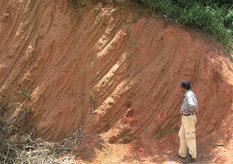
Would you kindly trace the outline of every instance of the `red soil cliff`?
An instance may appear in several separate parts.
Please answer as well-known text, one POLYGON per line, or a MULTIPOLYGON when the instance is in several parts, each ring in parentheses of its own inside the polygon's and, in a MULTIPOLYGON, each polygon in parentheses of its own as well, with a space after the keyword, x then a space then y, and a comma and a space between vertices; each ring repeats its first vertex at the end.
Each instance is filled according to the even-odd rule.
POLYGON ((168 22, 148 16, 136 19, 133 11, 129 6, 113 7, 113 5, 96 5, 90 2, 86 6, 75 9, 69 5, 68 1, 51 1, 40 0, 14 1, 1 0, 0 5, 0 100, 8 109, 9 113, 14 111, 16 103, 25 103, 29 110, 29 127, 37 127, 37 135, 48 140, 59 140, 72 134, 79 126, 83 127, 84 134, 101 134, 111 143, 119 142, 126 143, 139 139, 152 142, 170 135, 177 133, 180 123, 180 108, 183 98, 179 84, 181 80, 186 79, 191 81, 192 89, 196 94, 199 102, 199 107, 197 129, 197 138, 201 140, 210 133, 223 128, 223 120, 228 120, 226 130, 231 123, 228 117, 232 117, 233 79, 233 65, 219 44, 213 38, 195 30, 186 30, 177 24, 168 22), (31 90, 31 95, 27 101, 21 94, 27 90, 31 90), (91 114, 92 110, 95 110, 95 114, 91 114))

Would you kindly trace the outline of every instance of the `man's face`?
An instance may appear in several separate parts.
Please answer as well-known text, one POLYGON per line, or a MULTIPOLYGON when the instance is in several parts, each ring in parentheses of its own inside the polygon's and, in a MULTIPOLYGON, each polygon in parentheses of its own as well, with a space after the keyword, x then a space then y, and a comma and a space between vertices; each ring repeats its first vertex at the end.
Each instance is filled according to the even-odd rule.
POLYGON ((181 86, 181 92, 184 94, 187 90, 181 86))

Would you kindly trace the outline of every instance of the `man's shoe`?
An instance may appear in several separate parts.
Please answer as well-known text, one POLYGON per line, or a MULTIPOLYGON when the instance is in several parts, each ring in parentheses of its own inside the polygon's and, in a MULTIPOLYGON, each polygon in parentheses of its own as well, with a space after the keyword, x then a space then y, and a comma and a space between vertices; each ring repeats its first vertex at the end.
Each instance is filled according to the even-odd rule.
POLYGON ((178 153, 177 152, 176 156, 182 159, 186 159, 186 157, 179 156, 181 155, 178 153))
POLYGON ((189 156, 187 158, 182 160, 183 163, 192 163, 196 161, 196 159, 192 158, 191 155, 187 155, 189 156))

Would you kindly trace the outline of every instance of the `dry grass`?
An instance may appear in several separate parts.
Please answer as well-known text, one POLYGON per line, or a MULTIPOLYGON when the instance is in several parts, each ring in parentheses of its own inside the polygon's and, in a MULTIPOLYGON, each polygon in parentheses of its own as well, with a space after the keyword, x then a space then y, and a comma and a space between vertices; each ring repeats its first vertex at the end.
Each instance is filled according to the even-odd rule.
POLYGON ((65 139, 59 142, 47 142, 40 138, 36 138, 33 131, 26 133, 22 132, 21 130, 27 116, 28 109, 24 108, 19 107, 21 106, 16 107, 15 113, 7 120, 1 118, 4 114, 4 111, 1 105, 0 110, 1 114, 0 115, 0 160, 2 164, 57 164, 65 164, 69 163, 70 164, 75 163, 75 157, 72 152, 76 151, 73 149, 74 145, 79 145, 85 138, 82 133, 82 129, 79 127, 77 131, 73 133, 71 137, 65 139))

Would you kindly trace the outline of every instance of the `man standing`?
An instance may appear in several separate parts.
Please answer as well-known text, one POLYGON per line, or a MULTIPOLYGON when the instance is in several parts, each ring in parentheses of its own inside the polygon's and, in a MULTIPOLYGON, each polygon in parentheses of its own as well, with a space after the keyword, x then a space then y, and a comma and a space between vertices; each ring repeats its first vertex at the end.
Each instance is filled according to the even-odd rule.
POLYGON ((179 133, 180 143, 179 153, 178 156, 184 160, 181 160, 185 163, 189 163, 197 161, 196 160, 197 153, 196 150, 196 146, 195 129, 195 125, 197 120, 196 116, 198 107, 198 104, 196 96, 191 90, 190 84, 189 81, 185 80, 180 83, 182 90, 187 93, 185 93, 183 103, 181 107, 181 115, 182 113, 181 125, 179 133), (189 149, 189 154, 188 152, 189 149))

